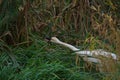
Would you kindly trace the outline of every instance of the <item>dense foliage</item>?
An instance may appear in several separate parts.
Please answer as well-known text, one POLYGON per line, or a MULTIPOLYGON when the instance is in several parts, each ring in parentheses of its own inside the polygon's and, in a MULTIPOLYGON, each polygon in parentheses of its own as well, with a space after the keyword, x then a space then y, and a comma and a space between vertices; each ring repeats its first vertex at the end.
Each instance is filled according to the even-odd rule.
POLYGON ((86 70, 86 64, 82 61, 80 61, 80 64, 76 63, 76 55, 74 54, 66 48, 62 48, 61 46, 53 44, 49 44, 43 39, 47 36, 57 36, 62 40, 71 44, 75 45, 81 49, 89 49, 91 50, 101 48, 116 53, 118 56, 120 53, 119 49, 120 41, 120 4, 120 0, 0 0, 0 80, 97 80, 120 80, 120 73, 119 64, 117 65, 118 69, 115 69, 114 72, 99 73, 99 72, 95 70, 95 66, 90 69, 88 65, 86 70))

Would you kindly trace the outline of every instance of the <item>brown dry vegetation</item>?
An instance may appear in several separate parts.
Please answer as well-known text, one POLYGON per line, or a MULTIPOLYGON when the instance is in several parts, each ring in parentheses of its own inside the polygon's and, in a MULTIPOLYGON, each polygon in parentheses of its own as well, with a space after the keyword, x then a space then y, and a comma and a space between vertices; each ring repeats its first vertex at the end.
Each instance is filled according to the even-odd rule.
MULTIPOLYGON (((9 46, 11 45, 15 47, 18 46, 24 45, 25 46, 29 46, 34 40, 33 34, 38 34, 40 39, 44 40, 44 37, 49 36, 56 36, 69 43, 73 44, 77 46, 82 46, 82 49, 89 49, 91 50, 101 48, 106 50, 107 51, 113 52, 117 54, 119 57, 120 53, 120 10, 119 12, 120 6, 120 1, 114 0, 27 0, 23 1, 11 0, 10 1, 4 0, 0 0, 0 14, 1 12, 0 19, 0 42, 5 44, 9 46)), ((118 71, 118 69, 114 66, 112 65, 116 65, 113 61, 109 60, 108 60, 109 62, 102 63, 107 66, 104 67, 105 71, 110 72, 118 71), (109 63, 111 64, 106 64, 109 63), (107 67, 110 66, 109 68, 107 67)), ((107 80, 108 77, 103 80, 107 80)), ((4 46, 2 45, 0 45, 0 46, 4 46)))

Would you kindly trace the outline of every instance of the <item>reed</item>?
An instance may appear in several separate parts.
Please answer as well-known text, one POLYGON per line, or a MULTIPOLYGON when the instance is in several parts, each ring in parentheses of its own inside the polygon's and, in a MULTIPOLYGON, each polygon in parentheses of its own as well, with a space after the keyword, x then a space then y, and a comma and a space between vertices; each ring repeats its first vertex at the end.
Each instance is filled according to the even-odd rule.
MULTIPOLYGON (((23 0, 10 0, 9 2, 8 0, 0 0, 0 49, 2 51, 6 50, 8 54, 9 52, 3 44, 5 44, 7 46, 8 49, 10 47, 10 50, 12 45, 12 49, 13 49, 13 47, 20 47, 20 50, 21 50, 21 45, 22 47, 28 47, 31 46, 33 44, 37 45, 38 47, 39 45, 37 45, 38 44, 36 41, 40 40, 44 40, 43 38, 46 36, 57 36, 60 37, 64 41, 73 45, 76 45, 78 47, 83 50, 83 49, 89 49, 89 50, 98 49, 99 48, 105 49, 106 51, 109 51, 117 54, 117 55, 120 55, 119 45, 120 45, 120 1, 119 0, 25 0, 24 2, 23 0)), ((84 71, 83 69, 85 69, 85 66, 88 66, 88 71, 91 71, 91 73, 96 72, 94 70, 90 70, 90 66, 94 68, 94 65, 92 65, 90 64, 88 65, 84 65, 84 63, 80 61, 81 64, 79 66, 77 66, 77 70, 75 70, 76 68, 73 69, 69 68, 70 70, 69 71, 65 71, 65 73, 67 72, 70 73, 71 76, 67 77, 68 80, 68 78, 72 80, 74 79, 77 80, 77 77, 79 77, 81 79, 87 79, 85 77, 88 76, 89 74, 84 71), (80 76, 79 73, 76 71, 83 72, 83 73, 80 73, 80 76), (84 78, 82 77, 84 73, 84 78), (81 70, 82 67, 82 70, 81 70), (75 75, 74 72, 75 72, 75 75)), ((118 80, 119 80, 118 75, 119 75, 119 69, 115 67, 119 67, 120 66, 113 62, 114 61, 108 60, 109 62, 107 62, 106 61, 102 64, 105 65, 106 67, 104 67, 105 71, 110 72, 110 75, 106 73, 105 73, 106 76, 104 78, 99 78, 100 80, 116 79, 117 80, 118 77, 118 80), (113 78, 113 74, 117 78, 113 78), (109 69, 108 66, 106 64, 109 63, 109 69)), ((59 53, 57 53, 57 50, 59 51, 59 49, 61 50, 61 47, 58 46, 53 46, 50 48, 50 46, 47 46, 46 49, 43 51, 43 53, 48 53, 44 51, 48 50, 53 51, 52 53, 54 53, 55 51, 53 48, 60 48, 56 50, 56 53, 53 56, 46 54, 47 55, 47 57, 53 57, 47 60, 52 60, 53 61, 52 58, 55 58, 56 60, 63 60, 63 64, 65 61, 69 61, 67 62, 63 65, 64 68, 64 65, 69 64, 69 65, 65 66, 65 67, 69 67, 69 65, 73 66, 75 62, 75 58, 72 57, 72 59, 66 59, 65 57, 64 59, 60 59, 60 56, 66 55, 63 57, 68 56, 68 54, 62 54, 62 53, 70 53, 70 51, 68 50, 67 51, 66 50, 64 51, 62 48, 63 52, 60 52, 62 55, 59 55, 59 53), (56 58, 54 57, 56 55, 59 59, 56 58), (73 64, 72 65, 70 64, 72 62, 73 64), (57 56, 58 54, 59 56, 57 56)), ((24 64, 28 64, 23 61, 25 59, 26 62, 28 58, 28 62, 29 62, 30 56, 33 56, 33 55, 27 55, 27 53, 29 53, 29 51, 28 52, 25 52, 27 56, 27 58, 25 58, 22 56, 23 57, 18 59, 19 60, 20 59, 22 67, 24 66, 25 67, 24 64), (21 59, 23 59, 22 61, 21 59)), ((24 75, 24 79, 30 75, 24 75, 24 74, 27 74, 27 72, 31 72, 30 69, 24 68, 24 69, 21 75, 23 76, 24 75)), ((2 72, 6 72, 7 70, 15 71, 9 66, 6 67, 0 70, 3 70, 2 72)), ((55 74, 58 74, 59 75, 58 73, 53 71, 54 74, 50 75, 50 78, 54 75, 54 77, 56 79, 56 77, 57 77, 57 79, 63 79, 60 75, 60 78, 57 76, 55 74)), ((8 57, 6 57, 7 58, 6 61, 3 61, 5 64, 10 61, 9 60, 8 57)), ((32 68, 32 70, 35 72, 37 71, 36 68, 32 68)), ((0 57, 4 57, 0 59, 3 59, 5 56, 0 54, 0 57)), ((76 57, 76 62, 79 60, 79 57, 76 57)), ((44 54, 41 54, 45 56, 41 58, 46 59, 44 57, 46 57, 44 54)), ((49 64, 52 65, 51 69, 54 66, 54 64, 49 64)), ((10 73, 7 74, 6 73, 7 77, 6 77, 8 79, 7 77, 10 77, 8 76, 10 73)), ((56 64, 58 65, 57 68, 62 64, 56 64)), ((40 69, 40 67, 37 66, 37 69, 40 69)), ((57 71, 62 70, 62 67, 57 71)), ((47 73, 43 74, 44 76, 47 75, 47 73)), ((16 54, 17 52, 14 51, 13 53, 16 54)), ((64 74, 63 76, 69 76, 64 74)), ((0 52, 0 53, 5 53, 5 52, 0 52)), ((71 58, 71 56, 66 58, 71 58)), ((49 70, 49 68, 47 67, 47 70, 49 70)), ((97 75, 95 76, 101 76, 101 75, 97 75)), ((45 65, 48 65, 48 63, 45 64, 45 65)), ((33 76, 30 78, 33 79, 33 76)), ((40 59, 40 61, 44 61, 40 59)), ((30 68, 30 66, 26 66, 30 68)), ((40 73, 38 72, 39 74, 42 74, 42 73, 40 73)), ((14 77, 14 79, 18 79, 14 77)), ((42 43, 39 44, 42 45, 42 43)), ((38 51, 39 53, 42 53, 38 51)), ((106 60, 103 58, 103 60, 106 60)), ((51 71, 48 71, 48 73, 51 71)), ((16 72, 13 72, 13 74, 16 72)), ((34 77, 36 74, 34 74, 34 77)), ((41 46, 40 48, 43 47, 41 46)), ((44 44, 45 46, 46 44, 44 44)), ((34 48, 33 46, 32 48, 34 48)), ((20 51, 18 50, 18 52, 20 51)), ((35 59, 34 61, 36 61, 35 59)), ((37 62, 39 62, 38 60, 37 62)), ((56 63, 55 61, 54 63, 56 63)), ((30 64, 31 66, 32 64, 30 64)), ((64 73, 64 71, 62 71, 64 73)), ((41 79, 41 77, 39 77, 41 79)), ((91 80, 93 80, 93 78, 91 80)), ((16 61, 16 60, 13 60, 16 61)), ((3 67, 3 64, 2 67, 3 67)), ((12 77, 12 74, 11 77, 12 77)), ((18 76, 19 74, 17 76, 18 76)), ((104 76, 104 74, 103 75, 104 76)))

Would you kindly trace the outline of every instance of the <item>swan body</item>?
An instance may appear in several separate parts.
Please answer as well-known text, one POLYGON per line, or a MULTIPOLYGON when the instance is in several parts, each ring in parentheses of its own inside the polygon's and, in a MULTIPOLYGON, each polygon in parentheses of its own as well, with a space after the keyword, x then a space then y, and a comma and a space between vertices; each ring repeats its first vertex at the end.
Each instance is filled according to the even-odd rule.
POLYGON ((84 55, 96 57, 98 56, 109 57, 110 57, 115 60, 117 60, 117 58, 116 54, 109 52, 103 51, 105 50, 97 49, 99 50, 86 51, 80 51, 75 53, 78 54, 82 56, 86 56, 84 55))
MULTIPOLYGON (((67 47, 73 51, 75 51, 75 53, 82 57, 84 61, 88 62, 97 63, 98 64, 98 68, 100 72, 104 72, 104 66, 107 66, 107 68, 109 68, 109 66, 113 66, 114 65, 114 62, 112 62, 113 63, 113 65, 109 65, 109 62, 107 62, 107 60, 109 61, 109 59, 111 60, 116 61, 118 60, 117 55, 113 53, 110 52, 107 52, 101 49, 97 49, 97 50, 81 50, 71 45, 71 44, 66 43, 59 40, 58 38, 55 37, 52 37, 52 38, 48 38, 49 41, 57 44, 63 45, 63 46, 67 47), (105 61, 104 61, 100 59, 100 56, 104 57, 104 58, 109 58, 109 59, 105 59, 105 61), (106 65, 103 63, 106 62, 106 65)), ((111 64, 111 62, 110 63, 111 64)), ((110 70, 111 70, 111 69, 110 70)))
MULTIPOLYGON (((61 41, 57 38, 56 37, 52 37, 50 40, 50 42, 56 43, 64 46, 69 48, 73 51, 77 51, 75 53, 81 56, 87 56, 96 57, 101 56, 106 57, 110 57, 115 60, 117 60, 117 58, 116 54, 109 52, 107 52, 101 49, 94 50, 90 51, 91 50, 87 50, 79 51, 81 50, 67 43, 61 41)), ((92 62, 97 62, 98 62, 100 61, 96 59, 96 61, 95 60, 95 58, 93 61, 92 60, 93 58, 90 58, 89 61, 91 60, 92 62)))

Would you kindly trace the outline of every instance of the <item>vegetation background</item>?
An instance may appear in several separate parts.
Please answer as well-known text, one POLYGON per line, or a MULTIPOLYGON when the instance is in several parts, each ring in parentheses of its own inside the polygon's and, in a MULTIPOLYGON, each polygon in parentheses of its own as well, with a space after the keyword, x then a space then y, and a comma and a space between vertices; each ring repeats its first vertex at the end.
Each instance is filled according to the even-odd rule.
MULTIPOLYGON (((116 53, 118 55, 120 55, 120 0, 0 0, 0 80, 120 80, 120 65, 115 65, 115 68, 110 68, 105 72, 101 73, 97 71, 93 64, 92 68, 86 64, 81 60, 79 64, 75 62, 77 57, 69 50, 58 45, 54 44, 49 45, 45 40, 45 37, 50 36, 56 36, 62 40, 78 47, 82 50, 87 49, 91 50, 101 48, 99 49, 104 49, 108 51, 116 53)), ((108 63, 109 63, 113 66, 112 62, 108 62, 107 66, 109 66, 108 63)))

